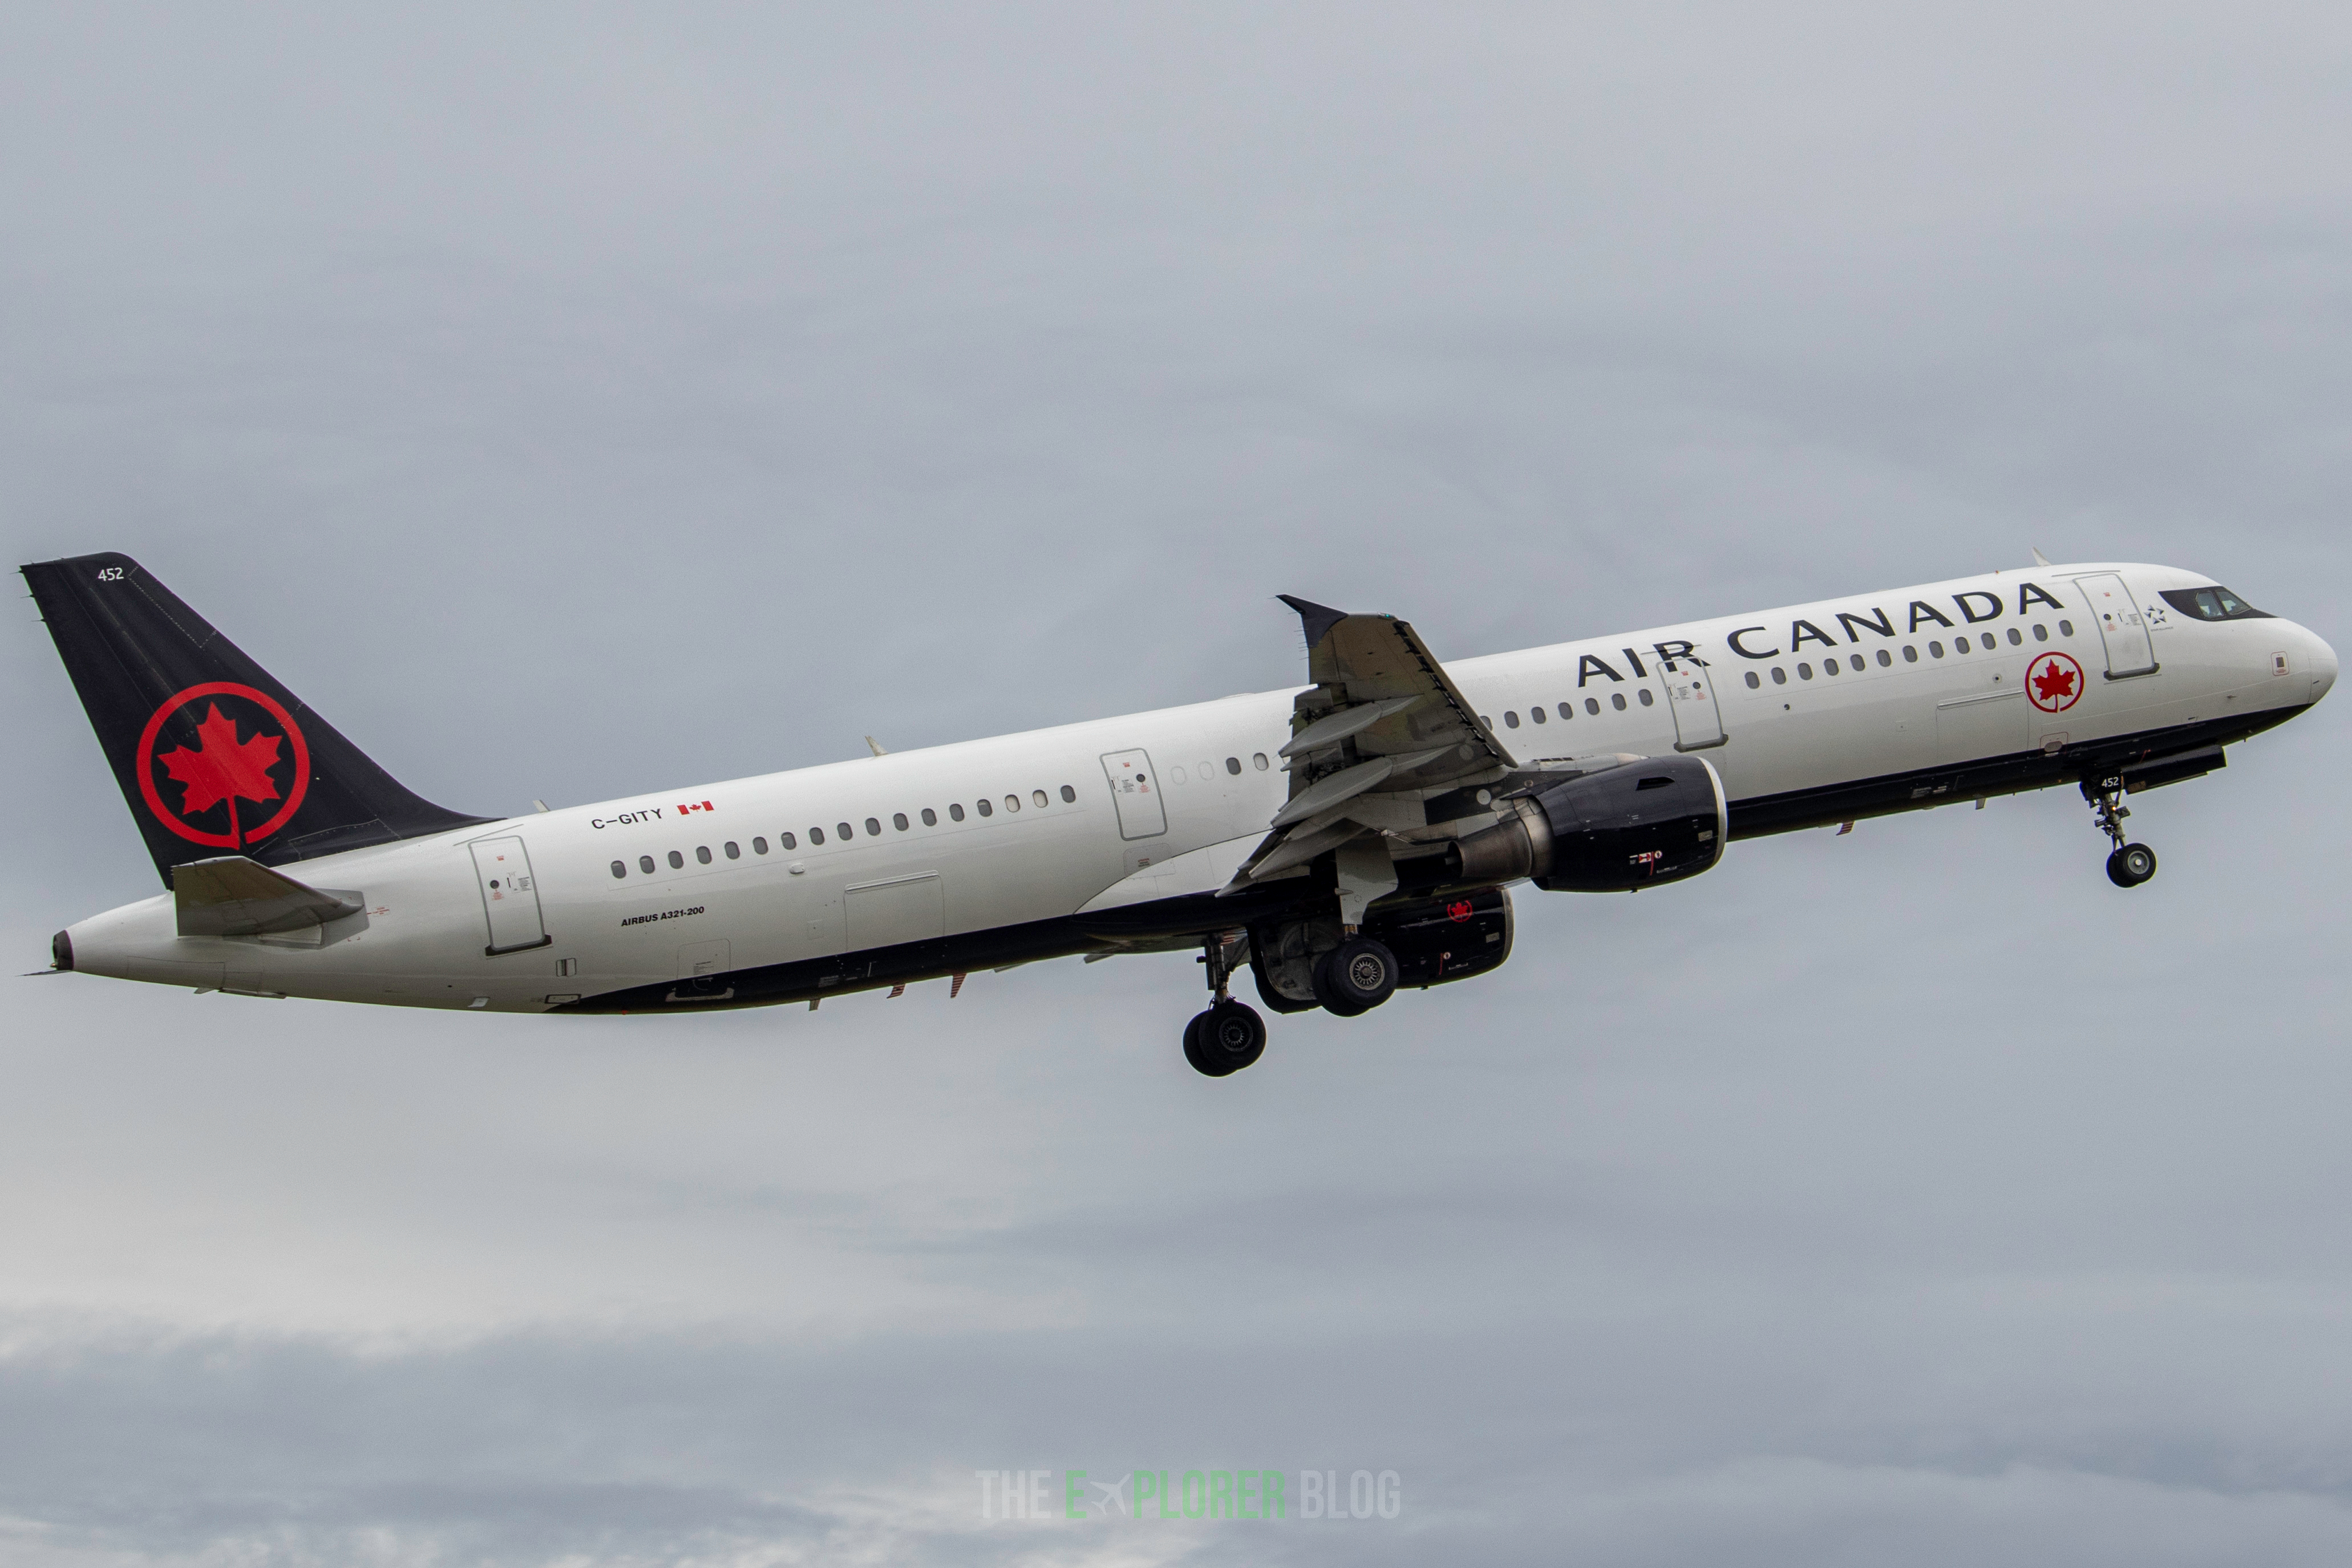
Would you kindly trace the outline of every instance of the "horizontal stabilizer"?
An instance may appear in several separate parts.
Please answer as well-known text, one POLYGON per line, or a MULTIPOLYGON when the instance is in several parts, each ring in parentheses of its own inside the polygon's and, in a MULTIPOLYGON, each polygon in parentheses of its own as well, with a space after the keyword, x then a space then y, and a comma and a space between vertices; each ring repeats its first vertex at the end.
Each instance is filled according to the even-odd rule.
POLYGON ((364 901, 359 894, 315 889, 243 856, 227 856, 180 864, 172 871, 179 935, 183 936, 257 936, 306 930, 361 913, 364 901))

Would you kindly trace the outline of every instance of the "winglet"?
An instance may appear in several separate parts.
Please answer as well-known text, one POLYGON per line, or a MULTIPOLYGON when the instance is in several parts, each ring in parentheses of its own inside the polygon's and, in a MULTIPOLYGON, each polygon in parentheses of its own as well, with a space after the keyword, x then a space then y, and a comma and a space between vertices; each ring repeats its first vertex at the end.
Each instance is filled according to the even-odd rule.
POLYGON ((1311 651, 1337 623, 1348 618, 1348 613, 1288 594, 1276 595, 1281 601, 1301 615, 1307 648, 1311 651))
POLYGON ((2053 565, 2037 547, 2033 547, 2032 550, 2034 562, 2037 566, 2046 568, 2053 565))

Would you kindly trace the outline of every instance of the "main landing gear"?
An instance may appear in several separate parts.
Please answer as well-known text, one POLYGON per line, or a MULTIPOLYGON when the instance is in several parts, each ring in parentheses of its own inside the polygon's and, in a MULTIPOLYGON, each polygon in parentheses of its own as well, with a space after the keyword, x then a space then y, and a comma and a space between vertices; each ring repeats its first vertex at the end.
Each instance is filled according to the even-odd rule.
POLYGON ((2122 803, 2124 789, 2120 775, 2086 778, 2081 783, 2082 794, 2094 810, 2096 823, 2115 845, 2106 862, 2106 873, 2111 882, 2122 888, 2134 888, 2152 879, 2158 866, 2155 852, 2146 845, 2127 841, 2121 822, 2132 813, 2122 803))
MULTIPOLYGON (((1184 1032, 1184 1053, 1192 1066, 1206 1076, 1222 1077, 1252 1064, 1263 1054, 1268 1034, 1264 1020, 1255 1009, 1230 997, 1231 976, 1247 950, 1244 938, 1217 934, 1204 938, 1202 962, 1214 999, 1211 1008, 1192 1019, 1184 1032)), ((1308 1011, 1318 1005, 1339 1017, 1356 1017, 1387 1001, 1396 989, 1402 968, 1392 950, 1376 939, 1358 935, 1316 958, 1311 971, 1315 1003, 1292 1000, 1267 988, 1263 969, 1258 974, 1260 990, 1269 1006, 1281 1012, 1308 1011)))
POLYGON ((1214 998, 1213 1005, 1188 1022, 1182 1040, 1186 1058, 1195 1070, 1207 1076, 1223 1077, 1253 1064, 1263 1053, 1268 1035, 1264 1020, 1255 1009, 1230 998, 1229 988, 1234 960, 1242 945, 1238 938, 1229 942, 1222 933, 1205 937, 1203 963, 1208 969, 1207 980, 1214 998))

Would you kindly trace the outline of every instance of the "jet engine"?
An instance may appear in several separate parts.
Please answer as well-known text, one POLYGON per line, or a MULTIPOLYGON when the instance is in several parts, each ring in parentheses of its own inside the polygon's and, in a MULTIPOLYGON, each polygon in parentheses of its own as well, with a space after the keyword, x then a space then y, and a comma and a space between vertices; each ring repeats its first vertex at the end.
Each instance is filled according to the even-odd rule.
POLYGON ((1454 841, 1442 858, 1444 881, 1449 884, 1497 883, 1526 878, 1546 891, 1603 892, 1633 891, 1693 876, 1715 866, 1727 837, 1727 806, 1719 777, 1704 758, 1682 756, 1665 758, 1637 758, 1535 785, 1496 804, 1501 821, 1454 841))

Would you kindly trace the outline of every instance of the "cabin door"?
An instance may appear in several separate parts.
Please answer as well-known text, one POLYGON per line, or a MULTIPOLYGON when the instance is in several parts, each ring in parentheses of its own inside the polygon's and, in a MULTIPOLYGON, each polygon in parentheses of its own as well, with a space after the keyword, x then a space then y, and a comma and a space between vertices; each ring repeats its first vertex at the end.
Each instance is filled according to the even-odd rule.
POLYGON ((1163 834, 1167 828, 1165 810, 1159 791, 1159 784, 1146 751, 1138 749, 1103 755, 1101 760, 1114 799, 1122 840, 1133 840, 1163 834))
POLYGON ((1721 746, 1727 739, 1716 697, 1714 670, 1686 656, 1664 662, 1660 672, 1676 730, 1675 750, 1687 752, 1721 746))
POLYGON ((486 954, 492 956, 546 946, 553 940, 544 932, 541 905, 523 841, 519 837, 502 837, 476 841, 470 845, 489 931, 486 954))
POLYGON ((2099 573, 2075 579, 2078 589, 2086 596, 2103 640, 2108 678, 2112 680, 2153 674, 2158 668, 2149 631, 2143 615, 2119 573, 2099 573))

